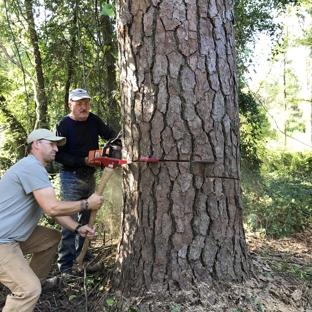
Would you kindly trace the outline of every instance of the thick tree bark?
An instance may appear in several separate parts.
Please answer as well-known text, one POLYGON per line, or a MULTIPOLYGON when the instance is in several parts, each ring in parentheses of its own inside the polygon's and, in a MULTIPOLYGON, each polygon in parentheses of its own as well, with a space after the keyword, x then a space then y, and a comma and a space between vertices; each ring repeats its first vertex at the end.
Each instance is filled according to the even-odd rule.
POLYGON ((211 284, 213 280, 241 282, 248 277, 249 267, 242 218, 240 174, 239 128, 233 19, 233 2, 229 0, 162 0, 117 0, 117 12, 120 55, 120 78, 123 112, 124 156, 135 161, 141 156, 150 156, 172 161, 157 163, 146 163, 134 162, 124 173, 124 206, 121 237, 117 258, 113 287, 121 289, 127 293, 139 294, 154 288, 173 291, 180 289, 190 289, 194 284, 203 283, 211 284), (207 159, 214 163, 208 164, 179 162, 179 160, 194 160, 207 159))

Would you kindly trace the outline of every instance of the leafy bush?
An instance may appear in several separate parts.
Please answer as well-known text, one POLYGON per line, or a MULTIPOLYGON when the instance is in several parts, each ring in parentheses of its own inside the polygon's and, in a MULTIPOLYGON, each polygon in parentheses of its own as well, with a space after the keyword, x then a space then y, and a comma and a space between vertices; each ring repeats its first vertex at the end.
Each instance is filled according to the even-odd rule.
POLYGON ((249 171, 243 171, 243 180, 242 184, 244 188, 243 199, 245 210, 245 223, 250 230, 257 231, 265 230, 266 235, 277 237, 283 236, 304 230, 307 226, 311 225, 312 219, 312 153, 307 153, 274 152, 270 154, 263 163, 261 174, 256 176, 249 171))
POLYGON ((253 172, 260 168, 262 162, 260 158, 261 151, 265 150, 265 143, 266 139, 273 136, 273 133, 271 133, 269 123, 264 111, 260 105, 255 97, 249 92, 243 91, 243 85, 240 85, 238 91, 239 106, 240 108, 240 134, 241 154, 242 162, 245 167, 252 168, 253 172))

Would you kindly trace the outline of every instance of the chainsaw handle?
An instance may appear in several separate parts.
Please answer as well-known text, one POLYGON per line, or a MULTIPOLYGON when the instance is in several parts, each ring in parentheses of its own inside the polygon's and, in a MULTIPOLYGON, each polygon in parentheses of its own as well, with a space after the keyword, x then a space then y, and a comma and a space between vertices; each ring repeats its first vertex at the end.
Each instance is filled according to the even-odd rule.
POLYGON ((139 161, 142 162, 146 162, 155 163, 159 162, 159 159, 155 158, 147 157, 140 157, 139 161))

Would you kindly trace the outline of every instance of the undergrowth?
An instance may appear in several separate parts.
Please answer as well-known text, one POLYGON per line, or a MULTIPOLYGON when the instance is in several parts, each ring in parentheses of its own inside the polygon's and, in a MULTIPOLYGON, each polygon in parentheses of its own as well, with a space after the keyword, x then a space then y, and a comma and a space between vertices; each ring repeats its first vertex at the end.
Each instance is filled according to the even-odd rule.
POLYGON ((273 237, 282 237, 293 233, 302 231, 312 224, 312 153, 308 153, 270 152, 263 163, 260 172, 256 173, 249 171, 243 169, 242 182, 243 190, 244 222, 247 230, 261 232, 265 235, 273 237))

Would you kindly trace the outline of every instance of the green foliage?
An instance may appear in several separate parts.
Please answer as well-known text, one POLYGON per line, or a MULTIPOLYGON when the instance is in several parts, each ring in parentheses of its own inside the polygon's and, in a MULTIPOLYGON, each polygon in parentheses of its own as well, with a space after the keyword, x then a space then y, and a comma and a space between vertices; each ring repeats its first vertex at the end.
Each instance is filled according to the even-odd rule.
MULTIPOLYGON (((41 62, 44 78, 45 94, 48 101, 47 119, 51 130, 60 119, 68 113, 67 103, 69 90, 78 87, 86 88, 93 97, 92 102, 92 111, 101 117, 118 131, 120 126, 120 108, 117 101, 111 96, 117 89, 115 71, 106 68, 115 66, 116 58, 112 57, 108 60, 108 56, 117 55, 117 48, 114 24, 114 19, 105 17, 111 16, 114 9, 113 4, 105 3, 103 7, 99 2, 94 3, 87 0, 78 2, 70 0, 65 2, 47 0, 39 2, 33 2, 35 25, 41 57, 41 62), (102 7, 108 16, 100 15, 102 7), (115 82, 108 85, 107 81, 115 82)), ((36 80, 34 54, 30 43, 28 29, 22 3, 6 1, 0 4, 1 8, 0 15, 0 44, 0 65, 0 89, 5 98, 5 107, 20 125, 15 131, 25 139, 26 134, 31 132, 34 128, 37 117, 38 104, 35 99, 40 97, 36 93, 38 84, 36 80)), ((0 108, 0 124, 6 134, 5 139, 8 143, 5 147, 13 160, 14 153, 21 144, 12 136, 11 123, 3 119, 7 118, 4 111, 0 108)), ((22 158, 21 154, 17 154, 14 161, 22 158)))
POLYGON ((283 262, 279 263, 279 262, 269 260, 268 263, 275 271, 291 273, 295 275, 300 279, 303 280, 307 280, 309 275, 311 274, 311 271, 308 267, 306 268, 300 265, 300 266, 289 264, 291 263, 283 262))
POLYGON ((266 235, 270 236, 279 237, 302 231, 308 226, 312 225, 312 153, 292 153, 291 152, 271 152, 267 154, 267 158, 263 160, 262 169, 262 173, 252 178, 247 179, 248 174, 244 173, 243 184, 244 190, 243 199, 245 210, 245 222, 247 227, 253 231, 264 231, 266 235), (249 183, 252 179, 255 183, 249 183))
MULTIPOLYGON (((237 55, 238 55, 237 64, 239 75, 242 79, 242 75, 247 71, 249 66, 252 61, 252 50, 248 47, 248 43, 252 42, 256 39, 254 38, 255 30, 255 24, 256 26, 256 30, 260 31, 263 30, 261 21, 265 20, 265 19, 270 21, 270 24, 272 24, 270 14, 265 13, 261 14, 264 15, 260 18, 259 10, 256 2, 254 8, 251 2, 247 0, 235 0, 235 15, 236 19, 235 24, 235 35, 237 55)), ((271 32, 277 28, 272 25, 265 27, 267 28, 272 28, 271 32)))
POLYGON ((290 176, 294 180, 301 180, 310 181, 312 172, 312 152, 295 152, 285 151, 271 151, 271 153, 267 155, 267 160, 262 167, 264 174, 268 175, 271 174, 272 176, 276 175, 284 178, 285 179, 290 176))
POLYGON ((271 79, 262 83, 264 96, 267 109, 270 109, 270 113, 274 115, 279 112, 280 116, 279 119, 281 123, 280 127, 283 129, 284 136, 283 137, 284 144, 286 144, 287 135, 291 135, 296 131, 304 133, 306 131, 305 120, 302 119, 303 113, 301 89, 300 81, 294 73, 294 69, 292 67, 292 63, 289 59, 288 53, 289 49, 295 45, 294 35, 289 32, 289 26, 286 24, 282 29, 282 35, 275 46, 273 52, 272 70, 271 79))
POLYGON ((106 301, 107 305, 109 306, 108 311, 113 311, 115 304, 115 302, 112 298, 108 298, 106 301))
POLYGON ((77 297, 76 295, 73 295, 69 296, 69 301, 71 301, 77 297))
POLYGON ((3 174, 4 174, 6 170, 14 164, 12 160, 12 159, 5 157, 0 157, 0 178, 1 178, 3 174))
MULTIPOLYGON (((297 10, 299 11, 296 14, 301 23, 303 23, 306 19, 307 15, 311 17, 310 18, 312 17, 312 12, 311 1, 309 0, 302 0, 301 2, 306 14, 303 14, 302 11, 297 10)), ((310 47, 310 51, 312 47, 312 26, 310 23, 310 27, 304 31, 303 35, 301 38, 297 39, 297 43, 305 46, 310 47)))
POLYGON ((88 285, 94 285, 95 283, 95 282, 93 278, 87 278, 85 282, 87 286, 88 285))
MULTIPOLYGON (((41 218, 40 223, 41 225, 56 229, 61 230, 61 226, 51 217, 47 216, 48 215, 43 214, 41 218)), ((49 174, 49 179, 55 191, 56 196, 59 200, 60 198, 60 181, 59 174, 49 174)), ((49 168, 47 168, 47 169, 49 173, 49 168)), ((55 164, 55 162, 51 164, 55 164)))
POLYGON ((265 139, 273 135, 269 130, 270 128, 268 120, 262 108, 250 92, 244 92, 240 86, 238 91, 238 95, 240 111, 240 123, 241 143, 241 147, 242 165, 245 169, 249 168, 255 171, 259 170, 261 165, 260 154, 264 153, 265 147, 265 139))
POLYGON ((110 16, 112 16, 110 17, 115 16, 115 6, 112 4, 106 3, 108 2, 103 2, 103 8, 100 14, 101 15, 110 16))
POLYGON ((286 10, 287 6, 291 5, 295 5, 299 3, 299 0, 252 0, 254 1, 246 0, 235 0, 234 10, 235 8, 235 35, 237 55, 238 78, 242 81, 244 73, 245 73, 252 69, 253 59, 253 46, 259 33, 267 34, 271 38, 272 42, 278 40, 281 30, 281 26, 276 18, 282 12, 286 10))

